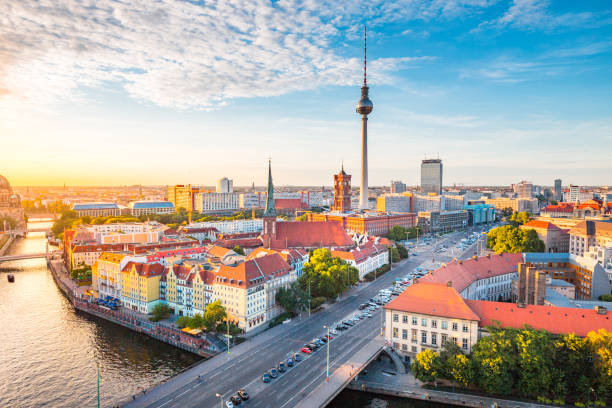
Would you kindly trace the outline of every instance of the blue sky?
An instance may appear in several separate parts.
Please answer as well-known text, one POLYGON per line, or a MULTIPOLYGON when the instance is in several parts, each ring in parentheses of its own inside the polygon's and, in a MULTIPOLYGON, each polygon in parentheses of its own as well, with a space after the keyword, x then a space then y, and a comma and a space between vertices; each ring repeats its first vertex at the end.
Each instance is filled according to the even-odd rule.
POLYGON ((330 185, 342 162, 358 181, 360 150, 360 120, 354 109, 361 81, 362 27, 368 24, 368 79, 374 110, 369 119, 369 185, 388 184, 391 179, 418 184, 420 159, 439 155, 445 162, 444 184, 507 184, 525 179, 548 186, 559 176, 567 184, 612 184, 612 114, 610 108, 612 63, 612 8, 608 1, 484 0, 422 0, 354 2, 317 0, 247 1, 80 1, 72 0, 40 2, 11 0, 0 3, 0 147, 11 154, 2 157, 0 171, 16 185, 92 185, 193 183, 211 185, 223 175, 234 179, 234 185, 265 184, 267 157, 272 156, 276 184, 330 185))

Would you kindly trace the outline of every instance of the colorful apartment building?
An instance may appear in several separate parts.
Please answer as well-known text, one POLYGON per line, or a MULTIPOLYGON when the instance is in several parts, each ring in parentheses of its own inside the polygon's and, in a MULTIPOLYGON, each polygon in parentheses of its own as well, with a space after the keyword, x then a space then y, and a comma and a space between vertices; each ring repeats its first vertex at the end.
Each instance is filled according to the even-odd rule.
POLYGON ((389 263, 389 251, 387 246, 379 244, 373 241, 369 241, 362 245, 349 251, 340 251, 332 250, 331 253, 332 256, 341 258, 357 269, 359 273, 359 279, 363 280, 367 274, 374 271, 378 268, 389 263))
POLYGON ((130 261, 121 269, 121 304, 125 307, 143 313, 151 313, 155 305, 160 304, 160 280, 165 268, 161 263, 141 263, 130 261))
POLYGON ((92 285, 94 290, 98 291, 98 297, 103 298, 109 296, 118 299, 121 297, 121 273, 124 266, 131 259, 124 253, 119 253, 103 252, 92 266, 92 285))

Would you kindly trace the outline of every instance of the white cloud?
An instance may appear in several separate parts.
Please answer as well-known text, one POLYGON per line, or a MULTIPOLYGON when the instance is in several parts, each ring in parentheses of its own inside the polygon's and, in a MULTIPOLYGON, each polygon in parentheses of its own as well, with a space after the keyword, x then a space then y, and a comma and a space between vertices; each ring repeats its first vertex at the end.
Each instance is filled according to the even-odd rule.
MULTIPOLYGON (((489 0, 462 0, 442 1, 408 0, 393 2, 377 0, 367 6, 354 1, 300 0, 282 0, 275 2, 263 0, 221 0, 196 3, 174 0, 159 1, 137 0, 130 1, 100 0, 8 0, 0 3, 0 98, 39 104, 79 98, 87 87, 123 88, 131 97, 162 106, 183 109, 205 109, 218 107, 233 99, 260 96, 271 96, 328 85, 353 85, 360 82, 360 58, 349 58, 336 52, 332 46, 345 38, 357 38, 360 34, 360 23, 365 17, 374 27, 387 21, 404 21, 415 19, 450 18, 490 4, 489 0)), ((373 59, 370 80, 375 83, 392 81, 389 73, 416 59, 404 57, 373 59)))

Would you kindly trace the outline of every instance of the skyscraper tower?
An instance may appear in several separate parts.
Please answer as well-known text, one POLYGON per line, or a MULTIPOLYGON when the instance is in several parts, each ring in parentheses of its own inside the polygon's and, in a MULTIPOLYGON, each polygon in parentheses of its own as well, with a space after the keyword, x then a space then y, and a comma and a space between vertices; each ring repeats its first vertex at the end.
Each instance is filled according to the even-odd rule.
POLYGON ((367 60, 366 56, 367 46, 367 28, 364 26, 364 71, 363 84, 361 88, 361 98, 357 104, 356 111, 362 116, 362 144, 361 167, 361 181, 360 192, 359 209, 362 210, 368 209, 368 176, 367 153, 367 127, 368 115, 373 111, 373 104, 368 95, 367 76, 367 68, 366 64, 367 60))

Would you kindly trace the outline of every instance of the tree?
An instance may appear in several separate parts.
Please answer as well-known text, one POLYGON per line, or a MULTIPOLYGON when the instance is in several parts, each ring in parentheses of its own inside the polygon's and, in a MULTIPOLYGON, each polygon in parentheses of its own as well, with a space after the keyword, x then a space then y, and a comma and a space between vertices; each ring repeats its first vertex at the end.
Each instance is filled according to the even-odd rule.
POLYGON ((305 213, 297 217, 296 218, 295 220, 298 221, 308 221, 308 213, 305 213))
POLYGON ((426 349, 417 354, 417 355, 411 369, 418 380, 425 382, 430 382, 439 377, 442 368, 439 355, 434 350, 426 349))
POLYGON ((474 347, 471 356, 474 363, 476 383, 480 389, 488 393, 506 395, 511 394, 514 384, 514 380, 513 375, 516 371, 516 352, 512 338, 514 333, 510 330, 505 330, 494 328, 490 328, 491 334, 480 339, 474 347))
POLYGON ((599 296, 599 300, 608 302, 612 302, 612 294, 604 294, 599 296))
MULTIPOLYGON (((592 355, 593 364, 595 371, 594 383, 592 387, 596 394, 593 399, 605 401, 612 393, 612 333, 600 328, 597 332, 589 332, 586 338, 586 344, 592 355)), ((587 401, 591 401, 589 394, 587 401)))
POLYGON ((397 226, 392 227, 390 231, 388 232, 387 237, 388 238, 394 241, 402 241, 407 239, 407 233, 405 228, 395 225, 397 226))
POLYGON ((507 225, 490 230, 487 236, 487 247, 498 253, 543 252, 545 248, 545 244, 538 237, 536 231, 532 229, 526 230, 510 225, 507 225))
POLYGON ((307 308, 308 304, 308 293, 306 292, 300 287, 298 282, 294 282, 287 288, 281 288, 277 291, 276 296, 276 302, 288 312, 295 313, 300 310, 307 308))
POLYGON ((189 319, 188 327, 196 329, 201 329, 205 327, 206 327, 206 323, 205 319, 203 315, 199 313, 197 313, 189 319))
POLYGON ((522 225, 530 221, 531 219, 531 213, 527 212, 516 212, 511 215, 509 222, 515 227, 522 225))
POLYGON ((170 315, 171 311, 170 307, 164 303, 160 303, 155 306, 154 307, 152 311, 152 317, 149 319, 156 322, 166 318, 170 315))
POLYGON ((457 344, 453 341, 446 341, 442 344, 442 348, 439 355, 441 364, 440 377, 448 379, 453 379, 452 368, 450 362, 454 357, 458 355, 462 355, 463 353, 457 344))
POLYGON ((189 322, 190 320, 188 316, 179 316, 176 322, 177 327, 182 329, 189 326, 189 322))
POLYGON ((524 329, 517 332, 515 338, 517 354, 517 371, 518 375, 516 387, 519 393, 526 397, 535 398, 539 396, 547 396, 552 395, 553 383, 555 381, 552 361, 551 357, 554 349, 551 335, 547 332, 543 331, 528 329, 524 329))
POLYGON ((390 249, 391 257, 391 261, 394 262, 399 262, 401 259, 398 248, 394 247, 391 247, 390 249))
POLYGON ((215 327, 216 324, 227 317, 226 309, 221 305, 220 299, 207 305, 204 316, 204 319, 206 327, 209 328, 215 327))
POLYGON ((402 244, 397 244, 396 247, 398 251, 399 255, 401 259, 404 259, 408 257, 408 251, 405 246, 401 245, 402 244))
POLYGON ((513 214, 513 210, 511 207, 507 207, 500 210, 500 216, 506 218, 511 216, 513 214))
POLYGON ((522 244, 522 248, 521 252, 545 252, 545 245, 543 241, 539 239, 537 232, 533 228, 528 230, 521 230, 523 233, 522 244))
POLYGON ((454 381, 460 385, 464 387, 468 387, 474 382, 475 376, 475 371, 473 365, 471 361, 468 357, 463 354, 457 354, 449 359, 448 364, 448 370, 450 374, 450 379, 454 381))
POLYGON ((233 251, 240 255, 245 255, 245 253, 243 249, 240 245, 236 245, 233 249, 233 251))
POLYGON ((311 296, 318 297, 335 298, 347 288, 355 284, 359 279, 359 274, 357 269, 338 257, 332 257, 331 252, 325 248, 313 250, 309 262, 303 266, 303 273, 299 280, 300 286, 302 290, 307 291, 310 283, 311 296))

